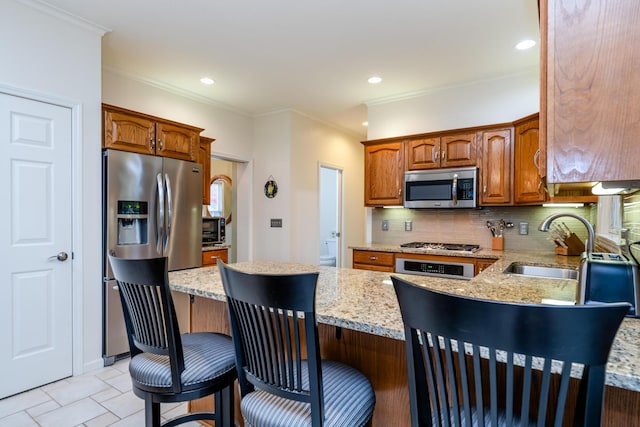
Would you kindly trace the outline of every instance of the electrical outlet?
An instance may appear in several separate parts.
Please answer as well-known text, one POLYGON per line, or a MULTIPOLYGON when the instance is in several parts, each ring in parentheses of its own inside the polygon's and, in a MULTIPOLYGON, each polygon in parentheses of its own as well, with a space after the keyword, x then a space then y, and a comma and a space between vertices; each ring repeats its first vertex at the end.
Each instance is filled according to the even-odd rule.
POLYGON ((411 220, 407 220, 406 222, 405 220, 405 231, 409 232, 412 231, 412 222, 411 220))
POLYGON ((383 220, 382 223, 382 230, 384 231, 388 231, 389 229, 389 225, 388 220, 383 220))
POLYGON ((528 235, 528 226, 529 226, 528 222, 520 222, 518 225, 518 234, 523 235, 528 235))
POLYGON ((273 228, 282 228, 283 224, 282 219, 280 218, 272 218, 270 221, 270 226, 273 228))

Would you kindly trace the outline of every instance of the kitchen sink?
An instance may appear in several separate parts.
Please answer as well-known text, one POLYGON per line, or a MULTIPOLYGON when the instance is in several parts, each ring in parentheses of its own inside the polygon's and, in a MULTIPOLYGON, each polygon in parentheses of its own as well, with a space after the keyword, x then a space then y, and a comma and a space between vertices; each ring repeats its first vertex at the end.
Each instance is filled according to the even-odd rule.
POLYGON ((577 280, 578 276, 578 271, 575 269, 559 267, 553 267, 543 266, 513 262, 502 273, 548 278, 567 279, 577 280))

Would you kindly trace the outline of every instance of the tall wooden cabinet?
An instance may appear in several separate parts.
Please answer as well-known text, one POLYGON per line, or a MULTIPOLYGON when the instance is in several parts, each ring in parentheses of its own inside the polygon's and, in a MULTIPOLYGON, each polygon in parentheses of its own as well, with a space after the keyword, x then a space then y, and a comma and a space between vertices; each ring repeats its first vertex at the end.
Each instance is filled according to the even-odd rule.
POLYGON ((211 143, 215 141, 215 139, 202 136, 200 138, 198 152, 198 158, 197 162, 202 165, 202 176, 203 184, 202 205, 210 205, 210 186, 211 164, 211 143))
POLYGON ((561 0, 541 0, 541 62, 542 68, 541 121, 546 130, 542 135, 546 137, 548 182, 557 183, 630 180, 640 180, 640 151, 637 144, 640 139, 640 74, 637 69, 640 64, 640 2, 636 0, 595 0, 580 2, 561 0))
POLYGON ((196 161, 199 147, 199 135, 204 129, 179 123, 110 105, 103 104, 103 148, 112 148, 127 151, 173 158, 190 161, 196 161))
POLYGON ((541 162, 540 156, 541 152, 539 133, 539 114, 534 114, 514 123, 514 200, 515 204, 540 204, 546 201, 547 197, 540 171, 546 168, 541 162))
POLYGON ((399 205, 403 205, 403 180, 404 168, 403 141, 397 142, 384 143, 368 145, 365 142, 365 206, 378 206, 399 205))
POLYGON ((486 206, 491 205, 508 205, 512 204, 512 158, 513 154, 512 147, 512 128, 503 128, 505 129, 489 130, 482 132, 482 159, 480 172, 479 201, 480 205, 486 206))

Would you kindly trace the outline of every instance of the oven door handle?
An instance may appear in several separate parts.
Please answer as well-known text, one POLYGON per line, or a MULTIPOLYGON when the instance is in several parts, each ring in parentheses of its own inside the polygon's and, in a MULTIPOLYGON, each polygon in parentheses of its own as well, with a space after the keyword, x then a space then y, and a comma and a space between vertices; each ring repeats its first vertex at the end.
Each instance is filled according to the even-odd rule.
POLYGON ((454 207, 458 204, 457 192, 458 182, 458 174, 454 174, 453 176, 452 185, 452 201, 454 207))

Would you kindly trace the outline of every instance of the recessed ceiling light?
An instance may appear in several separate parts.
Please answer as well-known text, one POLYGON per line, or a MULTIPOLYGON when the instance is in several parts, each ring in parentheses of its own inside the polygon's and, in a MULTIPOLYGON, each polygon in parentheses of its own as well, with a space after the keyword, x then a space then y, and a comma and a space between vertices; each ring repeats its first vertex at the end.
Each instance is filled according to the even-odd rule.
POLYGON ((536 42, 533 40, 527 39, 529 40, 524 40, 518 43, 515 47, 519 50, 526 50, 531 48, 536 45, 536 42))
POLYGON ((368 81, 371 84, 377 84, 381 82, 382 80, 382 78, 377 76, 373 76, 369 78, 368 81))
POLYGON ((216 82, 212 79, 208 77, 204 77, 200 79, 201 83, 208 85, 211 85, 215 83, 216 82))
POLYGON ((367 125, 368 127, 368 121, 366 121, 361 124, 366 127, 367 125))

